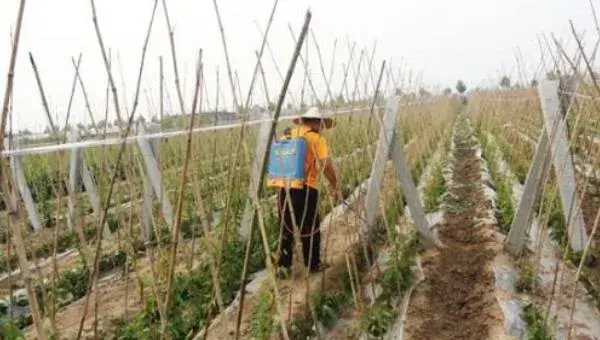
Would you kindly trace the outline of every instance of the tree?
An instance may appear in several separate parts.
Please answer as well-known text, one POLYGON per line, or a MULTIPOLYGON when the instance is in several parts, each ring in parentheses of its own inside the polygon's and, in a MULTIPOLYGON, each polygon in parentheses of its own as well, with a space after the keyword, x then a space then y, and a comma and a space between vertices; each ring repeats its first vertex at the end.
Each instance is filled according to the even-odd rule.
POLYGON ((396 96, 400 96, 404 93, 403 92, 400 88, 396 88, 395 90, 395 94, 396 96))
POLYGON ((531 82, 531 87, 537 87, 539 83, 538 83, 537 79, 533 79, 531 82))
POLYGON ((86 131, 86 129, 85 125, 81 123, 77 123, 76 126, 76 128, 80 131, 86 131))
POLYGON ((452 89, 448 87, 444 89, 443 93, 445 96, 449 96, 452 92, 452 89))
POLYGON ((457 92, 462 95, 465 91, 466 93, 467 88, 465 84, 462 80, 458 80, 455 89, 456 87, 457 92))
POLYGON ((500 82, 500 86, 505 89, 510 88, 511 84, 510 78, 506 75, 502 77, 500 82))

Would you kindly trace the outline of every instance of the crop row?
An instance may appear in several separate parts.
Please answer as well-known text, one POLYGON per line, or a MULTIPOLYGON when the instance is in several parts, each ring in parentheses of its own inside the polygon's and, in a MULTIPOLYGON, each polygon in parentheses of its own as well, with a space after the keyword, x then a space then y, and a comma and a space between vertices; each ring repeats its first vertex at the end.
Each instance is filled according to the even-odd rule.
MULTIPOLYGON (((486 142, 487 154, 491 157, 501 155, 520 184, 524 184, 536 150, 537 137, 532 137, 542 132, 542 115, 538 99, 528 102, 504 102, 500 104, 482 101, 472 108, 479 125, 478 129, 486 142), (493 138, 493 143, 489 143, 487 134, 493 138), (534 121, 529 123, 524 122, 528 120, 534 121), (488 114, 491 110, 494 114, 488 114), (532 128, 536 125, 540 128, 532 128)), ((542 223, 548 226, 551 237, 563 246, 567 245, 566 238, 566 221, 557 187, 556 176, 551 170, 539 196, 534 203, 534 210, 542 218, 542 223)), ((512 185, 505 175, 499 173, 498 164, 492 164, 490 171, 496 186, 498 209, 497 214, 501 231, 508 232, 516 207, 512 203, 512 185)), ((570 252, 569 258, 577 259, 578 255, 570 252)), ((571 142, 571 147, 576 144, 571 142)), ((569 124, 573 123, 571 118, 569 124)))
MULTIPOLYGON (((358 181, 357 177, 365 178, 367 175, 368 177, 369 169, 368 165, 369 161, 364 161, 370 159, 364 155, 357 155, 349 158, 349 161, 353 163, 355 170, 356 176, 348 176, 342 179, 343 183, 347 186, 351 186, 351 183, 358 181)), ((363 145, 367 144, 365 139, 369 139, 369 136, 375 136, 375 134, 371 132, 372 133, 354 133, 353 136, 357 136, 360 138, 347 138, 348 134, 343 135, 346 138, 335 138, 335 134, 330 138, 333 150, 335 151, 343 148, 345 145, 350 146, 354 146, 358 144, 362 144, 363 145), (341 143, 346 142, 343 144, 341 143)), ((346 126, 345 132, 349 132, 356 131, 360 130, 357 128, 353 128, 351 124, 350 126, 346 126)), ((344 168, 343 174, 352 173, 350 170, 346 170, 348 165, 342 165, 343 170, 344 168)), ((361 121, 355 117, 353 123, 357 124, 353 126, 361 126, 361 121)), ((238 251, 243 248, 238 242, 233 248, 238 251)), ((217 225, 214 229, 214 232, 218 232, 222 226, 217 225)), ((241 254, 236 254, 231 257, 239 260, 241 254)), ((259 246, 256 250, 258 252, 257 257, 261 254, 259 246)), ((235 267, 238 269, 232 271, 239 275, 239 268, 235 267)), ((200 275, 202 276, 210 280, 210 275, 200 275)), ((193 202, 194 197, 189 197, 189 202, 193 202)), ((117 222, 118 225, 122 224, 118 217, 117 222)), ((373 122, 374 128, 377 125, 375 119, 373 122)), ((197 219, 191 223, 187 223, 190 224, 198 223, 197 219)), ((191 228, 200 229, 197 225, 191 228)), ((340 128, 344 128, 344 125, 340 123, 340 128)), ((243 199, 239 200, 235 199, 231 201, 243 201, 243 199)), ((228 255, 224 255, 224 259, 228 259, 228 255)), ((191 236, 185 233, 184 230, 184 236, 191 236)), ((213 188, 213 196, 215 193, 215 188, 213 188)), ((193 215, 193 212, 186 217, 189 219, 189 215, 193 215)), ((263 261, 257 261, 262 265, 263 261)), ((226 282, 230 282, 230 280, 223 280, 226 282)), ((150 306, 153 303, 149 302, 150 306)), ((130 220, 129 223, 134 222, 130 220)), ((371 143, 373 140, 371 137, 371 143)), ((192 203, 191 206, 195 206, 192 203)), ((207 268, 203 269, 207 271, 207 268)), ((236 212, 239 213, 239 210, 236 212)), ((240 217, 236 215, 238 218, 240 217)), ((223 190, 223 188, 220 189, 223 190)), ((186 225, 186 223, 183 224, 186 225)))
MULTIPOLYGON (((209 181, 191 181, 187 183, 189 188, 186 199, 191 210, 185 208, 183 219, 183 233, 190 233, 188 220, 199 213, 193 207, 198 205, 194 201, 201 199, 206 211, 220 211, 224 209, 223 205, 228 194, 227 185, 228 176, 220 176, 209 181), (200 193, 198 198, 194 189, 198 189, 200 193)), ((138 210, 131 218, 129 209, 122 208, 114 210, 109 217, 109 226, 112 230, 116 229, 118 225, 126 225, 139 223, 139 218, 137 218, 138 210)), ((78 241, 77 234, 73 231, 71 231, 61 228, 58 238, 57 251, 60 252, 72 248, 78 241)), ((36 258, 45 257, 52 253, 53 248, 51 239, 47 239, 33 249, 31 254, 32 258, 36 258)), ((249 178, 247 168, 242 168, 236 172, 237 179, 236 184, 237 187, 247 187, 249 178)), ((84 230, 85 238, 90 241, 93 241, 95 237, 96 221, 92 219, 88 223, 84 230)), ((164 181, 167 192, 172 193, 171 198, 175 197, 175 192, 179 183, 173 178, 166 178, 164 181)), ((17 264, 17 258, 13 255, 10 261, 0 261, 0 268, 5 268, 6 265, 10 264, 11 268, 15 268, 17 264)), ((334 144, 332 143, 334 154, 338 154, 342 150, 348 149, 344 144, 334 144)), ((141 193, 134 194, 126 193, 125 202, 141 197, 141 193)), ((351 131, 352 125, 341 123, 341 127, 351 131)), ((153 211, 160 212, 159 202, 155 202, 153 211)), ((361 125, 360 117, 351 124, 361 125)), ((356 155, 357 162, 366 158, 356 155)), ((212 216, 207 216, 208 220, 212 220, 212 216)), ((55 211, 56 207, 52 207, 51 211, 55 211)), ((134 186, 135 189, 140 186, 134 186)), ((34 237, 35 233, 30 236, 34 237)), ((343 172, 342 176, 346 176, 343 172)), ((346 143, 352 145, 356 144, 346 143)))
MULTIPOLYGON (((79 273, 78 280, 79 278, 82 282, 82 278, 86 275, 83 275, 87 272, 85 270, 81 270, 80 266, 79 268, 72 271, 72 272, 77 273, 79 273)), ((190 237, 189 233, 186 233, 186 228, 184 227, 188 225, 191 223, 185 223, 183 224, 184 228, 183 230, 184 236, 185 238, 185 236, 190 237)), ((66 248, 67 247, 69 242, 60 242, 62 247, 66 248)), ((73 243, 76 239, 76 238, 73 233, 70 234, 73 235, 69 238, 73 243)), ((193 199, 193 197, 189 197, 191 203, 190 206, 194 206, 193 199)), ((199 226, 195 224, 194 228, 199 229, 199 226)), ((355 154, 354 158, 358 158, 359 154, 355 154)), ((118 221, 117 219, 112 219, 113 222, 118 221)), ((217 188, 214 188, 213 191, 214 193, 217 188)), ((77 296, 77 294, 73 294, 73 296, 77 296)), ((223 192, 223 187, 220 188, 223 192)), ((218 227, 214 229, 218 230, 218 227)), ((240 249, 242 248, 238 247, 236 248, 240 249)), ((87 235, 90 236, 94 236, 92 235, 87 235)), ((169 235, 168 233, 165 235, 169 235)), ((138 250, 142 250, 140 249, 138 248, 138 250)), ((195 221, 196 223, 197 224, 197 221, 195 221)), ((188 217, 190 216, 185 216, 188 217)))

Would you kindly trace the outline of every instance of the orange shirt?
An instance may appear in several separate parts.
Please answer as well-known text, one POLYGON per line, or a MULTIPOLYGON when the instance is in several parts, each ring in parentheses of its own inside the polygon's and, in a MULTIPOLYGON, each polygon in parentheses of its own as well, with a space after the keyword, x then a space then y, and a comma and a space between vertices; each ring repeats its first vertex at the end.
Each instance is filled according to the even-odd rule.
POLYGON ((291 129, 291 138, 303 136, 307 142, 307 152, 305 164, 305 173, 306 183, 309 187, 316 188, 318 187, 318 177, 321 172, 320 166, 321 162, 329 156, 327 141, 319 134, 315 132, 309 132, 311 128, 304 126, 299 126, 291 129))

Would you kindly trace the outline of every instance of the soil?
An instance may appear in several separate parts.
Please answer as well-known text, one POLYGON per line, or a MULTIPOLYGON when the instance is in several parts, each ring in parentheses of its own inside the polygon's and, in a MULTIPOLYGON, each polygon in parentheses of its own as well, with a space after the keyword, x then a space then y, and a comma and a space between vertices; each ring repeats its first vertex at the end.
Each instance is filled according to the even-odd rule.
POLYGON ((422 263, 425 279, 416 289, 408 309, 405 324, 405 338, 413 340, 430 339, 491 339, 502 327, 502 314, 495 302, 494 293, 494 277, 490 265, 501 246, 493 237, 491 223, 476 223, 477 219, 484 217, 484 213, 490 209, 490 203, 485 200, 481 184, 481 162, 476 156, 476 143, 468 132, 458 130, 454 137, 455 146, 454 153, 455 160, 453 175, 454 187, 448 189, 451 193, 445 202, 450 208, 445 212, 443 225, 439 226, 439 236, 444 246, 438 251, 425 254, 422 258, 422 263))
MULTIPOLYGON (((97 328, 99 332, 112 328, 113 321, 122 319, 125 314, 134 315, 143 307, 143 302, 140 296, 141 291, 138 274, 130 268, 129 280, 124 280, 123 267, 107 273, 99 279, 97 292, 92 291, 82 334, 82 339, 94 339, 93 325, 95 317, 94 305, 97 297, 98 305, 98 324, 97 328)), ((75 339, 81 318, 85 309, 85 296, 58 310, 56 317, 57 328, 60 332, 60 339, 75 339)), ((176 273, 187 270, 191 247, 191 240, 185 240, 180 245, 177 257, 176 273)), ((138 263, 139 273, 142 277, 150 277, 150 259, 147 255, 137 259, 138 263)), ((27 339, 36 339, 38 334, 33 324, 23 330, 27 339)), ((202 261, 202 255, 198 255, 200 251, 196 245, 194 261, 195 264, 202 261)), ((144 285, 143 294, 147 297, 153 294, 151 289, 148 285, 144 285)), ((50 325, 47 317, 44 322, 49 329, 50 325)))

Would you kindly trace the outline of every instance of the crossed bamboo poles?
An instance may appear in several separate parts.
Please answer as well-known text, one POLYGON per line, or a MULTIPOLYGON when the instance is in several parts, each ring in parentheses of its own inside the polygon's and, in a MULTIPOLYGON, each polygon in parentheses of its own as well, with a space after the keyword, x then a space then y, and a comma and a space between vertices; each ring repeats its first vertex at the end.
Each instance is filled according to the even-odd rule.
MULTIPOLYGON (((128 135, 132 125, 137 107, 141 84, 141 79, 144 68, 145 54, 150 35, 158 1, 154 2, 150 23, 147 31, 145 43, 143 48, 133 108, 127 121, 124 121, 121 110, 116 82, 112 74, 112 62, 110 54, 106 49, 103 41, 95 8, 95 4, 93 0, 90 1, 93 15, 92 18, 98 42, 100 46, 108 80, 107 93, 106 97, 108 101, 111 96, 116 113, 123 138, 128 135)), ((108 203, 110 200, 116 179, 116 170, 111 177, 109 191, 106 202, 104 206, 104 211, 99 222, 98 229, 99 234, 95 248, 95 253, 92 259, 85 256, 88 261, 93 261, 89 283, 87 289, 86 302, 86 306, 89 304, 90 292, 93 285, 97 290, 98 262, 100 250, 102 246, 102 238, 101 231, 106 223, 108 203)), ((8 109, 12 91, 12 80, 14 76, 14 62, 16 59, 21 25, 25 7, 25 1, 22 1, 19 10, 19 14, 15 39, 7 83, 5 99, 3 103, 2 125, 4 133, 7 120, 8 109)), ((185 107, 181 93, 173 35, 169 19, 166 2, 163 0, 163 4, 164 12, 169 30, 169 35, 171 46, 173 66, 176 77, 175 81, 178 97, 179 104, 183 112, 185 107)), ((28 288, 31 288, 31 281, 27 273, 26 258, 24 254, 24 244, 20 232, 20 228, 16 227, 14 234, 15 242, 24 273, 27 280, 28 288)), ((57 129, 51 118, 46 102, 41 79, 32 55, 31 54, 30 59, 35 72, 44 108, 53 129, 56 133, 57 129)), ((34 324, 38 330, 38 334, 43 337, 41 318, 39 314, 39 308, 36 304, 36 299, 29 294, 30 300, 32 304, 32 314, 34 317, 34 324)), ((75 73, 75 77, 83 93, 86 100, 86 108, 89 115, 93 118, 82 78, 78 71, 81 60, 80 56, 76 64, 74 61, 75 73)), ((183 192, 180 190, 178 204, 178 215, 175 226, 175 234, 177 234, 178 228, 178 223, 180 223, 183 192)), ((175 242, 171 254, 171 259, 169 282, 171 282, 174 268, 174 256, 177 247, 175 242)), ((121 146, 117 159, 117 168, 124 156, 124 145, 121 146)), ((86 316, 87 307, 82 316, 78 333, 78 337, 80 336, 86 316)), ((355 85, 354 94, 358 93, 358 85, 359 71, 355 71, 355 85)), ((185 158, 182 179, 182 183, 185 183, 185 172, 187 163, 189 159, 189 155, 185 158)), ((203 73, 199 71, 195 98, 197 98, 198 92, 198 84, 203 82, 199 80, 203 73)), ((223 29, 215 0, 214 2, 222 33, 223 29)), ((64 166, 59 163, 61 178, 64 178, 64 166)), ((51 315, 53 332, 56 333, 56 329, 54 320, 54 315, 51 315)), ((17 206, 8 204, 7 206, 12 207, 11 211, 17 212, 17 206)), ((231 70, 228 62, 228 71, 231 84, 232 83, 231 70)), ((162 57, 161 60, 161 90, 163 85, 162 66, 162 57)), ((3 172, 7 177, 6 185, 8 185, 10 172, 3 172)), ((165 304, 169 303, 169 289, 167 293, 165 304)), ((226 43, 224 33, 222 35, 223 43, 226 50, 226 43)), ((168 319, 164 318, 162 324, 164 329, 168 319)), ((75 79, 74 81, 71 93, 75 93, 75 79)), ((127 181, 131 181, 130 174, 126 173, 127 181)), ((258 57, 257 65, 260 65, 260 53, 258 57)), ((195 112, 196 105, 194 104, 191 112, 195 112)), ((12 225, 17 225, 17 220, 15 217, 14 222, 12 225)), ((264 72, 260 66, 262 75, 264 81, 264 72)), ((159 308, 159 311, 165 312, 165 308, 159 308)), ((347 71, 344 77, 344 84, 346 82, 347 71)), ((64 125, 67 126, 69 114, 64 125)), ((329 79, 331 79, 333 72, 332 68, 329 79)), ((321 61, 321 69, 324 73, 324 69, 321 61)), ((5 185, 5 192, 10 192, 5 185)), ((96 298, 95 310, 98 308, 96 298)), ((32 293, 32 289, 28 289, 28 293, 32 293)), ((187 150, 189 150, 189 136, 187 150)), ((58 195, 60 201, 61 197, 60 192, 58 195)), ((328 97, 332 99, 331 92, 328 97)), ((162 112, 162 101, 161 99, 161 114, 162 112)), ((374 54, 370 57, 373 61, 374 54)), ((311 82, 310 77, 305 77, 311 82)), ((109 112, 107 108, 105 115, 109 112)), ((68 110, 70 112, 71 103, 68 110)), ((266 43, 266 34, 264 40, 266 43)), ((352 64, 348 61, 348 65, 352 64)), ((252 85, 250 91, 252 93, 252 85)), ((231 92, 235 94, 235 90, 231 92)), ((72 94, 70 102, 72 102, 72 94)), ((313 86, 312 90, 315 91, 313 86)), ((312 34, 314 38, 314 32, 312 34)))

